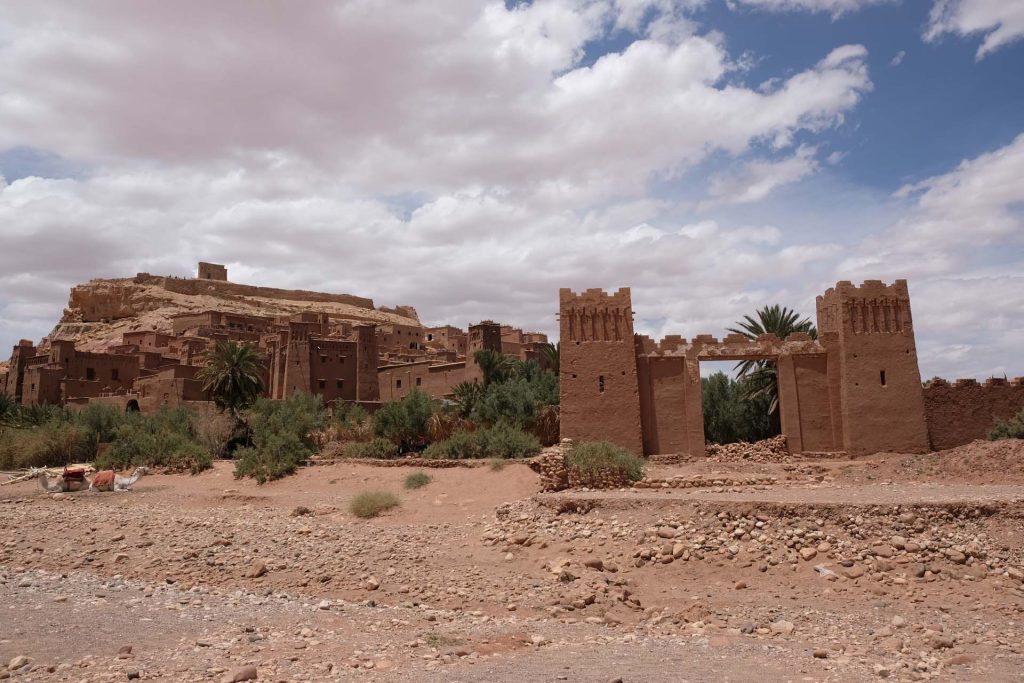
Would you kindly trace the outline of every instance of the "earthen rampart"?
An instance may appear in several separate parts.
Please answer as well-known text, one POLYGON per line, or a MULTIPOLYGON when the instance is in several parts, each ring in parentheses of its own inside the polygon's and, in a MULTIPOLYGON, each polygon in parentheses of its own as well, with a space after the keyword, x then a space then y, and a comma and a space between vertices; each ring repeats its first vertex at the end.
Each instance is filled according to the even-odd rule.
POLYGON ((1024 377, 1009 380, 1001 378, 991 378, 981 383, 974 379, 960 379, 950 382, 940 379, 929 380, 923 391, 926 418, 931 446, 935 451, 956 447, 977 439, 983 439, 996 422, 1013 416, 1024 410, 1024 377))

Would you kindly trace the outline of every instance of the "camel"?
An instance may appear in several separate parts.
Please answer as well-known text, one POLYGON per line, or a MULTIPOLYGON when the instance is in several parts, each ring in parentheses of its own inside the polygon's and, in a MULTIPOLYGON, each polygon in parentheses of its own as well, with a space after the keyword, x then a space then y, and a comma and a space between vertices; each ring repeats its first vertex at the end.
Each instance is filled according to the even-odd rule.
POLYGON ((123 477, 119 475, 113 470, 106 470, 97 472, 92 479, 89 486, 89 491, 112 491, 125 492, 130 491, 132 486, 143 476, 148 473, 148 468, 144 466, 135 469, 130 477, 123 477))
POLYGON ((41 469, 36 474, 40 487, 48 494, 70 494, 83 489, 89 480, 85 478, 85 471, 83 470, 81 476, 57 476, 56 483, 50 484, 50 478, 45 469, 41 469))

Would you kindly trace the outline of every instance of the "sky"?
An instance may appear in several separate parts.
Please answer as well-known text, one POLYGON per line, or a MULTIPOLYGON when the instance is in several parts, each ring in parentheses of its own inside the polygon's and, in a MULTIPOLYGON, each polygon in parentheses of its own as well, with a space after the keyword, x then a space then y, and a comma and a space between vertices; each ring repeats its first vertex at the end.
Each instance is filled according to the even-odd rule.
POLYGON ((723 334, 740 316, 778 302, 813 318, 815 297, 839 280, 909 280, 922 377, 1024 376, 1024 0, 536 0, 532 2, 449 0, 249 1, 55 0, 0 4, 0 349, 46 335, 60 317, 72 285, 97 277, 127 277, 140 273, 191 275, 199 259, 227 264, 232 282, 367 295, 378 305, 413 304, 424 323, 466 325, 487 318, 557 335, 558 288, 632 287, 637 331, 651 336, 723 334))

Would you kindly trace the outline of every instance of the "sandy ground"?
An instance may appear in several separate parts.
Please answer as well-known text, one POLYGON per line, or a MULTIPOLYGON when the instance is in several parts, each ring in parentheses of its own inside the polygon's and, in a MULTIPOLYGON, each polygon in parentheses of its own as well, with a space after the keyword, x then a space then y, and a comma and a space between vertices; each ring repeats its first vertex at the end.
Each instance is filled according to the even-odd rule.
POLYGON ((23 681, 102 681, 111 680, 216 681, 243 664, 255 664, 261 681, 559 681, 703 681, 1024 680, 1024 587, 1024 482, 1010 474, 1000 483, 975 483, 930 461, 931 475, 920 476, 921 456, 889 455, 854 461, 767 464, 702 462, 652 468, 654 476, 762 473, 778 477, 775 485, 538 494, 538 479, 525 465, 431 470, 431 484, 406 492, 401 483, 411 470, 342 463, 307 468, 289 479, 264 486, 233 479, 229 462, 201 475, 155 475, 143 478, 129 494, 70 494, 54 500, 31 482, 0 488, 0 665, 24 655, 29 665, 6 673, 23 681), (353 495, 371 488, 398 493, 403 504, 375 520, 360 520, 346 510, 353 495))

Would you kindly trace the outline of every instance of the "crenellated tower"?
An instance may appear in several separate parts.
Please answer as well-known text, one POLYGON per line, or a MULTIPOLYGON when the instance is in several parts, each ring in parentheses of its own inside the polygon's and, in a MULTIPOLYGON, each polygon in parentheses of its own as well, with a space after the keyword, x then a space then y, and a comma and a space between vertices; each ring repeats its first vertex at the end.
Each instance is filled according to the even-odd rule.
POLYGON ((610 294, 598 289, 589 289, 579 295, 568 289, 560 289, 560 350, 561 436, 565 438, 611 441, 641 456, 644 451, 643 446, 637 366, 630 289, 622 288, 610 294))
POLYGON ((897 280, 890 286, 874 279, 857 286, 844 280, 817 298, 817 316, 820 338, 828 350, 831 392, 841 408, 836 416, 842 421, 837 427, 846 451, 852 455, 886 451, 909 452, 927 452, 929 446, 907 280, 897 280))

